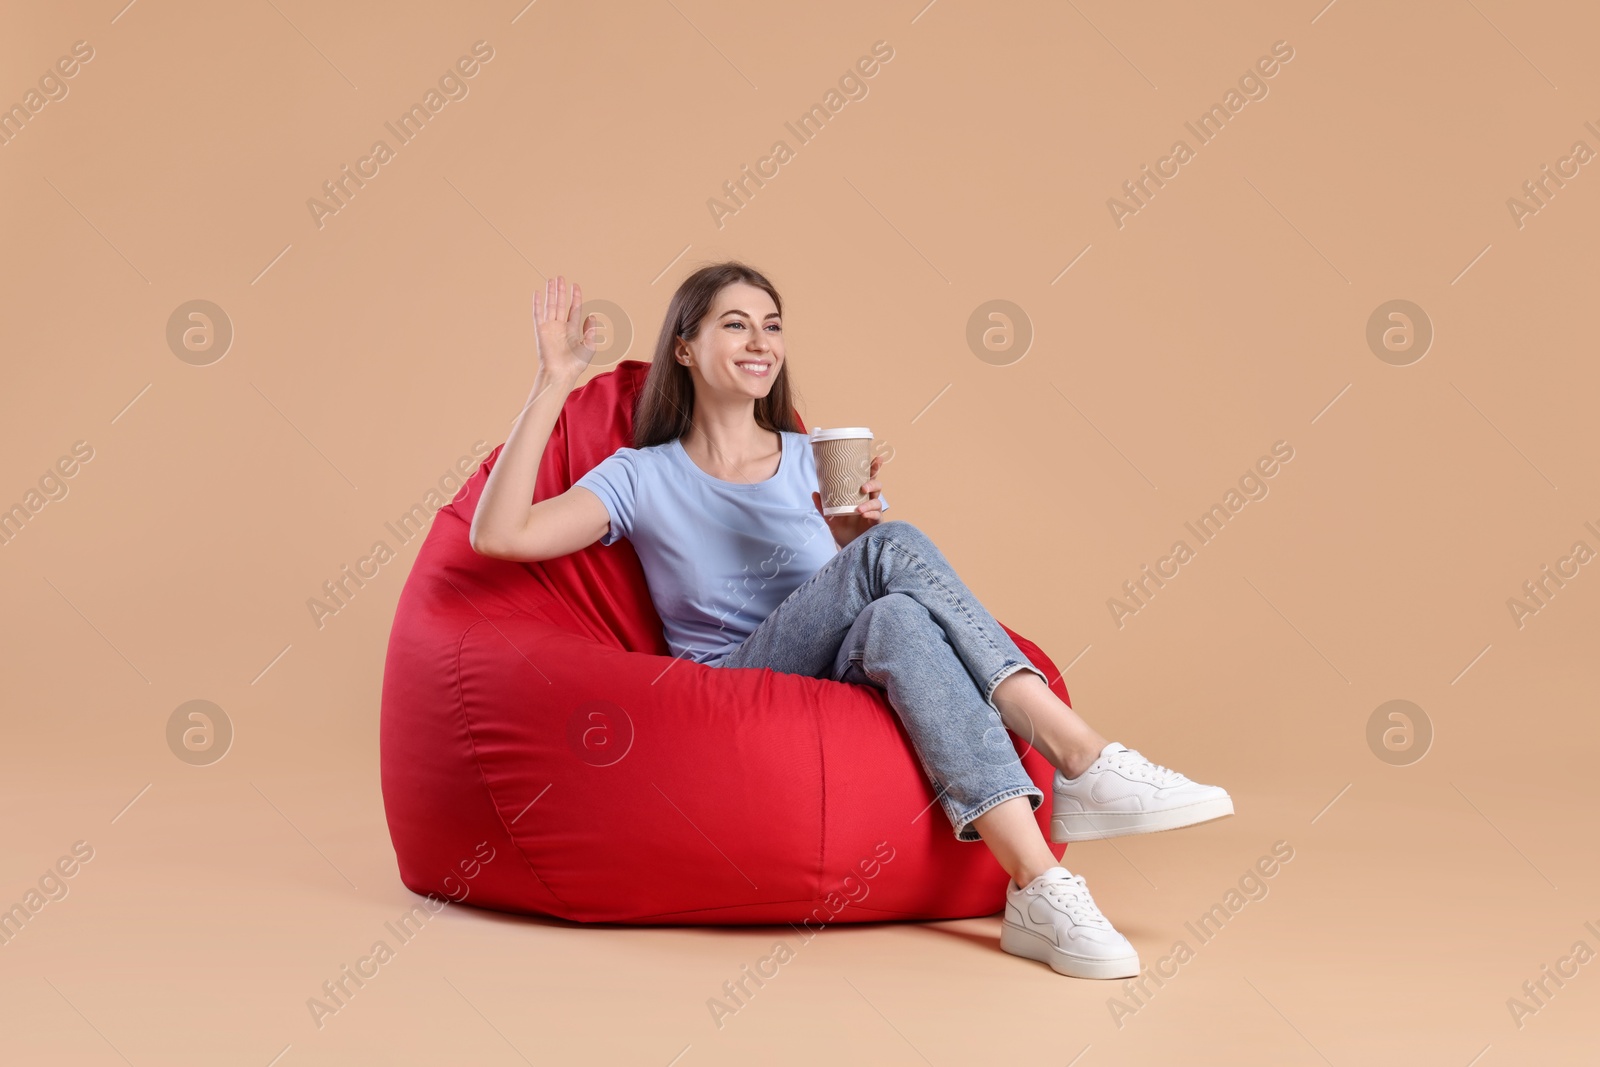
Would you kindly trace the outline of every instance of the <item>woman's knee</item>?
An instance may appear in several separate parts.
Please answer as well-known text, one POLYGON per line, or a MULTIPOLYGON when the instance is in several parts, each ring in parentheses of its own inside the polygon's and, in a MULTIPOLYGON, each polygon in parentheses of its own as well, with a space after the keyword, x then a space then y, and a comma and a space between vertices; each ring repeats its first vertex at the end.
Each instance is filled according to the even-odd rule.
POLYGON ((931 542, 927 535, 911 522, 906 520, 886 520, 874 525, 866 534, 877 539, 920 548, 931 547, 931 542))
POLYGON ((897 592, 887 594, 872 602, 861 649, 864 667, 871 672, 882 671, 888 662, 902 655, 908 646, 923 649, 929 648, 935 640, 944 641, 944 631, 925 606, 912 595, 897 592))
POLYGON ((931 617, 925 606, 913 596, 899 592, 891 592, 871 602, 872 615, 868 626, 887 626, 894 632, 904 632, 919 625, 924 621, 931 621, 931 617))

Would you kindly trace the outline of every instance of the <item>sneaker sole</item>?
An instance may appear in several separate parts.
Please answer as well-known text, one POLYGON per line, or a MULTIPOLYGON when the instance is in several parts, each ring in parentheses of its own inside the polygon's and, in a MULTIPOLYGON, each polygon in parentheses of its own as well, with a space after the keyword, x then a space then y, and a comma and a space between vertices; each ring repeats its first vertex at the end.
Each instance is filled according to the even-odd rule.
POLYGON ((1224 796, 1179 807, 1150 812, 1062 813, 1051 816, 1051 842, 1058 843, 1096 840, 1182 828, 1234 814, 1232 798, 1224 796))
POLYGON ((1045 963, 1054 971, 1065 976, 1088 979, 1114 979, 1136 977, 1140 972, 1137 953, 1119 958, 1101 958, 1080 956, 1063 951, 1043 936, 1002 919, 1001 948, 1011 954, 1045 963))

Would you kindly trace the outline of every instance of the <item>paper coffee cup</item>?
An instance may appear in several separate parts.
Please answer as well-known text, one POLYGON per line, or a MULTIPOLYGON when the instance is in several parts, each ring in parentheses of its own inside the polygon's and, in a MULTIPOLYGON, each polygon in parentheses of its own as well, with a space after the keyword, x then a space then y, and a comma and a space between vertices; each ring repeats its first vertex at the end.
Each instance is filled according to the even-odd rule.
POLYGON ((825 429, 814 428, 810 435, 822 504, 822 511, 825 516, 853 513, 866 498, 860 493, 861 486, 869 479, 872 455, 873 433, 867 427, 841 427, 825 429))

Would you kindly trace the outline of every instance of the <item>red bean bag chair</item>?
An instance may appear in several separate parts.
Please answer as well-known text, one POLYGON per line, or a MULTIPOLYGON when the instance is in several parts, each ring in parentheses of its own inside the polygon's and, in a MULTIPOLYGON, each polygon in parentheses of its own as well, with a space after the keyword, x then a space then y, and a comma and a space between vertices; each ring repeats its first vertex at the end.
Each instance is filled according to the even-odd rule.
MULTIPOLYGON (((712 667, 670 657, 637 554, 626 540, 534 564, 477 555, 468 544, 469 525, 498 446, 433 522, 397 603, 383 678, 380 735, 382 793, 401 878, 412 891, 493 909, 586 922, 694 924, 826 923, 984 916, 1002 910, 1008 877, 982 842, 959 842, 883 690, 761 669, 712 667)), ((648 364, 628 360, 572 391, 556 424, 537 479, 535 501, 555 495, 631 438, 633 406, 648 364)), ((1034 814, 1047 831, 1052 766, 1013 736, 1028 773, 1048 798, 1034 814)), ((1032 663, 1053 679, 1057 670, 1035 645, 1012 634, 1032 663)))

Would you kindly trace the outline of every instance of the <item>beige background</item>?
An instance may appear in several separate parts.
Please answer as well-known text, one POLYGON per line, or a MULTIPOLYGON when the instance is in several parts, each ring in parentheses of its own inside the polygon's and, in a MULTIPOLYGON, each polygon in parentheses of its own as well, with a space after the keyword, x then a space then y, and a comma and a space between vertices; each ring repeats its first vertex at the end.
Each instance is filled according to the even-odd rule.
POLYGON ((572 3, 425 5, 100 2, 15 6, 0 39, 0 104, 19 102, 78 40, 94 54, 0 151, 3 390, 0 505, 18 504, 79 440, 94 454, 0 551, 6 653, 0 903, 9 908, 78 840, 94 855, 0 952, 0 1060, 13 1063, 805 1063, 1593 1063, 1600 965, 1589 963, 1518 1027, 1506 1002, 1581 942, 1600 952, 1594 833, 1599 566, 1588 564, 1519 629, 1506 602, 1581 541, 1599 550, 1593 305, 1600 180, 1591 161, 1519 229, 1506 202, 1600 126, 1595 11, 1579 3, 1116 5, 572 3), (1107 734, 1234 794, 1238 816, 1196 829, 1068 849, 1106 912, 1152 964, 1278 840, 1296 857, 1135 1014, 1112 1019, 1120 985, 1066 979, 997 949, 998 918, 829 929, 720 1030, 705 1003, 786 930, 587 928, 449 908, 319 1031, 305 1005, 414 901, 396 875, 376 778, 379 681, 392 610, 421 538, 400 546, 383 525, 423 499, 457 458, 501 441, 535 371, 529 294, 557 271, 625 310, 646 359, 672 288, 694 267, 729 256, 766 270, 785 294, 790 358, 807 423, 871 425, 895 450, 882 478, 895 512, 930 532, 993 612, 1065 666, 1075 705, 1107 734), (1278 440, 1295 457, 1121 629, 1106 602, 1158 558, 1278 440), (306 205, 480 39, 494 57, 320 229, 306 205), (167 748, 167 718, 189 699, 215 701, 236 729, 225 760, 191 767, 167 748), (1395 698, 1418 704, 1435 732, 1425 759, 1396 767, 1368 749, 1368 717, 1395 698), (1368 317, 1396 298, 1420 305, 1436 333, 1423 359, 1395 367, 1367 346, 1368 317), (235 331, 224 358, 195 367, 168 348, 167 319, 196 298, 218 304, 235 331), (1280 40, 1294 54, 1209 145, 1184 130, 1280 40), (894 54, 810 144, 785 130, 879 40, 894 54), (965 340, 970 316, 991 299, 1013 301, 1032 326, 1032 347, 980 359, 965 340), (306 602, 382 539, 399 554, 320 630, 306 602), (1106 202, 1183 137, 1195 158, 1119 229, 1106 202), (794 156, 719 229, 706 203, 781 138, 794 156))

